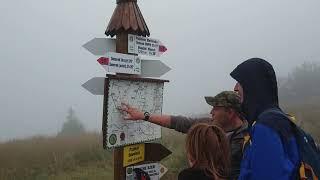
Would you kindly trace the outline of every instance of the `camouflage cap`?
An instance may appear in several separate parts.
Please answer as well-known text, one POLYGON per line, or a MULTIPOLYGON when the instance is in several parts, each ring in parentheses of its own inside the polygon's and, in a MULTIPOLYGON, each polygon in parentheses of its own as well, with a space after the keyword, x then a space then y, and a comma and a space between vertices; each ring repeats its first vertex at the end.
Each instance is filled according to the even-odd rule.
POLYGON ((239 95, 236 92, 232 91, 224 91, 220 93, 213 97, 209 96, 206 96, 205 99, 208 104, 212 106, 220 106, 225 107, 232 108, 239 112, 241 111, 241 104, 239 95))

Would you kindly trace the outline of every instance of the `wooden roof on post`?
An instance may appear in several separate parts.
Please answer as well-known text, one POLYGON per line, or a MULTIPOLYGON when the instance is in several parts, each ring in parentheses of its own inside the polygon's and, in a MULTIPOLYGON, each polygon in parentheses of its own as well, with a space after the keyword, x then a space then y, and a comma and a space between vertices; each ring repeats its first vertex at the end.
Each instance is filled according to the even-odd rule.
POLYGON ((115 10, 114 11, 105 33, 108 37, 110 35, 111 37, 122 32, 132 33, 137 35, 144 36, 150 36, 150 33, 146 23, 140 10, 137 4, 137 0, 117 0, 117 5, 115 10))

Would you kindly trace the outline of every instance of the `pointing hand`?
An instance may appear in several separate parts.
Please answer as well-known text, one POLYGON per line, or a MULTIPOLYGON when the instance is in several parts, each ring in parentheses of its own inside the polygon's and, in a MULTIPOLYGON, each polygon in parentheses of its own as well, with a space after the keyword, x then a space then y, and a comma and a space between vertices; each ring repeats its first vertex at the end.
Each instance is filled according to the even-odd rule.
POLYGON ((121 105, 120 110, 121 110, 127 113, 127 115, 123 118, 126 120, 143 120, 144 118, 144 113, 142 112, 136 108, 132 107, 129 105, 125 103, 121 103, 121 105))

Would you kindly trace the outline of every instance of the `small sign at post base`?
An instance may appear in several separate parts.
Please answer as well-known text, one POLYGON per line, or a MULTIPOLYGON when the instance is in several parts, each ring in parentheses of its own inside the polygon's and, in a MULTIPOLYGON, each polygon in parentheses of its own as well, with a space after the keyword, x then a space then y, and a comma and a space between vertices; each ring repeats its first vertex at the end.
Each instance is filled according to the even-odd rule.
POLYGON ((145 160, 145 144, 135 144, 137 145, 133 145, 124 147, 123 153, 123 165, 124 167, 137 163, 141 162, 145 160))

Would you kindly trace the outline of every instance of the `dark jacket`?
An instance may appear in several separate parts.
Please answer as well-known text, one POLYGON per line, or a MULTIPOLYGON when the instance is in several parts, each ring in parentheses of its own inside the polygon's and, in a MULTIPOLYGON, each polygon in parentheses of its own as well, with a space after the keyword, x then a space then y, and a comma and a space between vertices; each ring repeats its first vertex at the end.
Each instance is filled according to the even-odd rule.
POLYGON ((230 179, 238 179, 240 172, 241 161, 243 156, 243 151, 244 137, 245 135, 248 131, 248 124, 246 120, 242 121, 244 122, 242 126, 239 128, 231 132, 227 133, 228 134, 228 138, 230 142, 231 148, 231 170, 230 179))
POLYGON ((267 180, 281 180, 294 179, 296 174, 299 162, 299 156, 296 141, 294 137, 292 128, 286 117, 280 114, 285 114, 283 113, 273 113, 268 110, 272 109, 279 112, 282 112, 278 104, 278 91, 276 77, 274 70, 271 64, 264 60, 255 58, 246 61, 236 67, 236 69, 232 71, 230 75, 239 82, 243 89, 244 93, 244 100, 242 104, 242 109, 249 123, 250 129, 251 142, 247 147, 244 152, 239 179, 244 179, 248 180, 252 179, 267 180), (255 125, 252 124, 256 121, 255 125))
POLYGON ((192 168, 187 168, 189 169, 185 169, 179 173, 178 178, 178 180, 214 180, 214 178, 212 177, 207 176, 204 170, 192 168))
MULTIPOLYGON (((244 135, 247 131, 248 125, 247 121, 244 121, 243 125, 239 128, 231 132, 227 132, 231 147, 231 175, 230 179, 237 179, 240 173, 240 166, 242 158, 242 151, 244 140, 244 135)), ((208 123, 212 122, 212 118, 189 118, 181 116, 171 116, 171 124, 170 128, 183 133, 186 133, 193 124, 201 122, 208 122, 208 123)))

